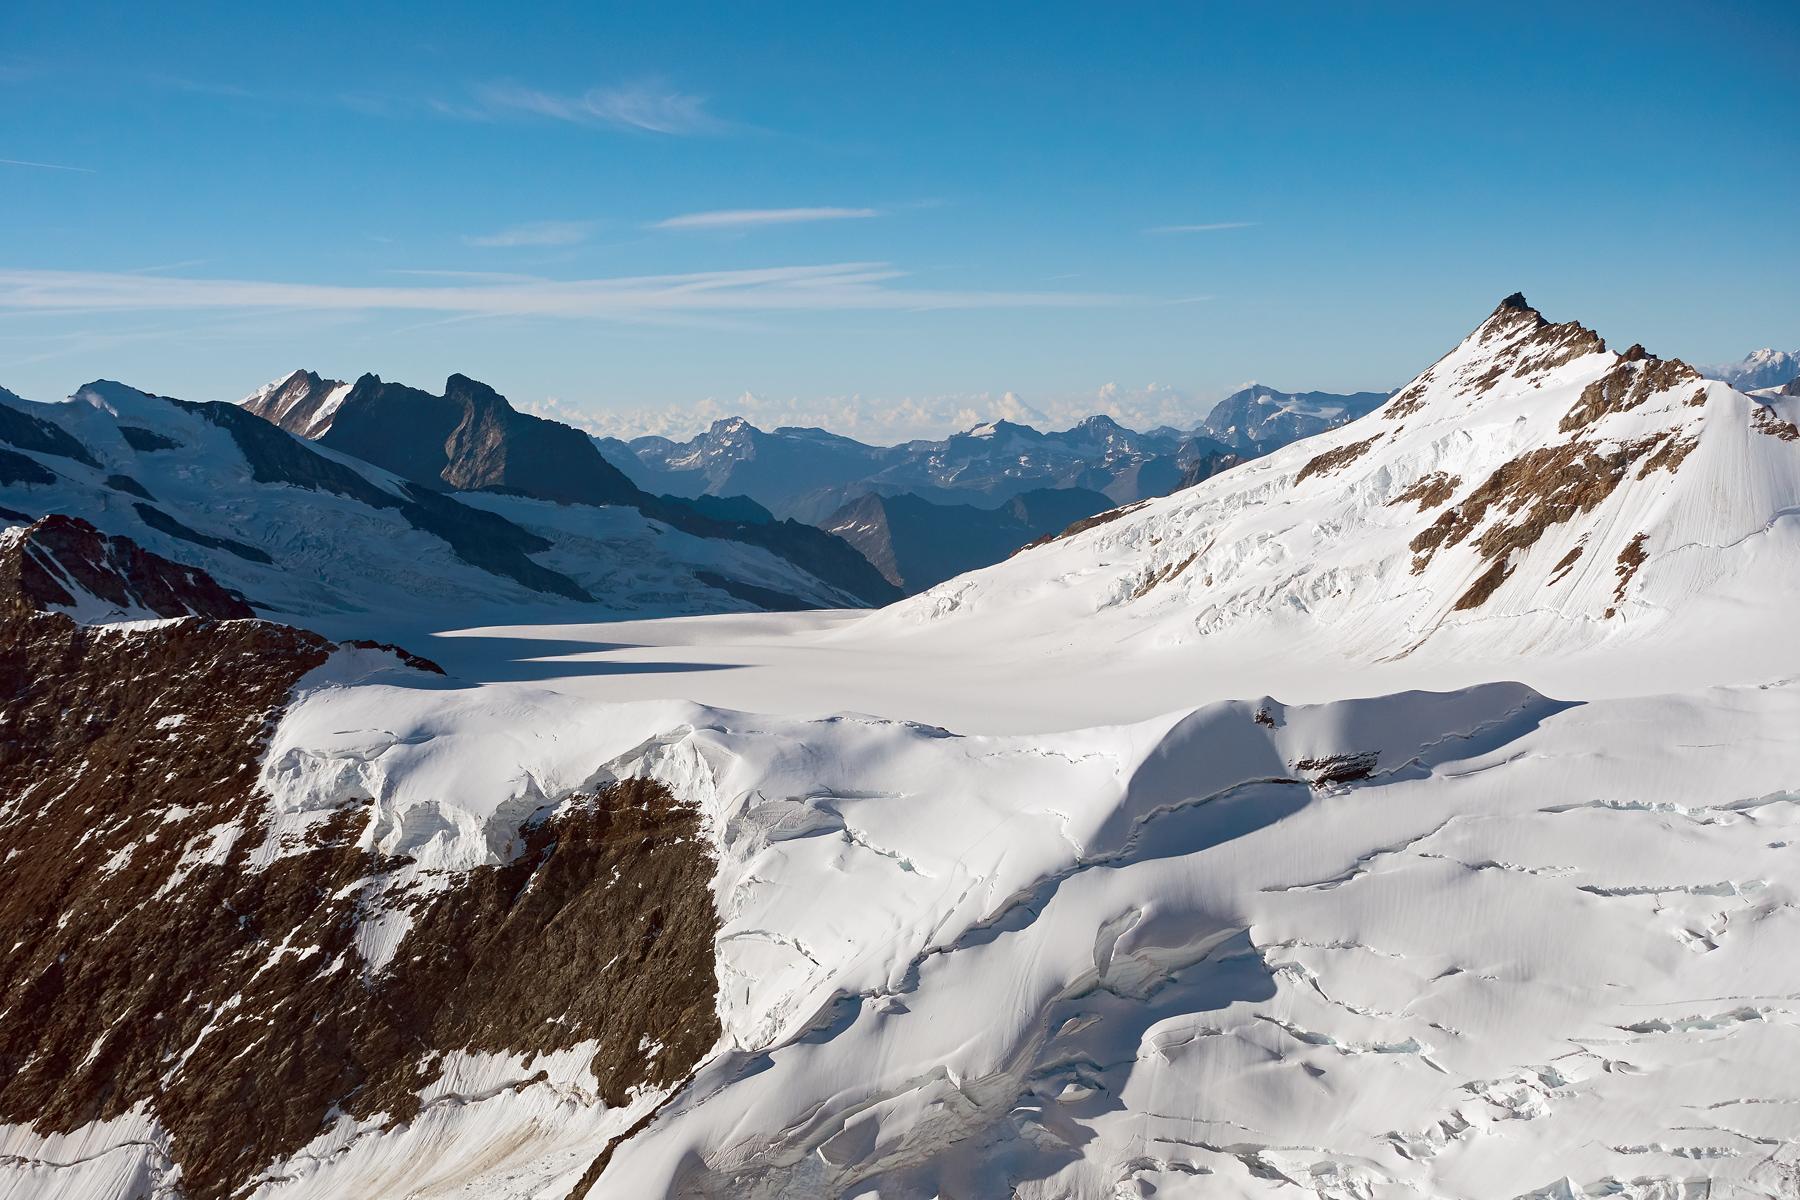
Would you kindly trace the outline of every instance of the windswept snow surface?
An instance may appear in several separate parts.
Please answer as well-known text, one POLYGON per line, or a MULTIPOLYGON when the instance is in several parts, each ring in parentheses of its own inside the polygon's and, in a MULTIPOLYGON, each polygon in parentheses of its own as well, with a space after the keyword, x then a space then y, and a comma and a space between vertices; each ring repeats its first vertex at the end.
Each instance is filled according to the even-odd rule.
MULTIPOLYGON (((563 1196, 605 1154, 593 1197, 1318 1197, 1342 1200, 1800 1196, 1800 663, 1788 610, 1800 579, 1800 431, 1783 433, 1794 414, 1508 306, 1374 415, 871 615, 734 616, 594 626, 379 629, 472 682, 401 680, 342 654, 308 680, 276 730, 261 775, 278 833, 354 794, 375 800, 370 842, 413 859, 411 882, 509 856, 523 819, 614 778, 653 777, 699 809, 715 853, 720 1040, 685 1083, 628 1114, 598 1110, 573 1063, 449 1063, 431 1095, 484 1098, 428 1105, 418 1126, 328 1130, 308 1153, 269 1167, 257 1196, 563 1196)), ((51 1170, 17 1130, 0 1181, 22 1196, 51 1170)), ((399 935, 372 927, 361 944, 372 965, 399 935)))
MULTIPOLYGON (((280 728, 263 770, 272 803, 300 820, 350 789, 378 800, 373 836, 432 870, 503 859, 524 814, 613 777, 653 776, 701 809, 716 849, 721 1043, 647 1127, 619 1144, 594 1196, 1414 1196, 1631 1195, 1790 1195, 1800 1169, 1800 925, 1792 844, 1800 838, 1800 683, 1582 703, 1551 699, 1515 683, 1294 707, 1266 697, 1207 705, 1134 724, 1047 735, 968 736, 916 723, 843 715, 810 721, 667 703, 600 705, 529 684, 427 689, 359 673, 348 658, 321 670, 280 728)), ((557 1195, 629 1122, 599 1109, 570 1065, 533 1084, 534 1063, 456 1066, 507 1087, 437 1083, 417 1124, 331 1131, 302 1158, 270 1166, 258 1195, 557 1195)))

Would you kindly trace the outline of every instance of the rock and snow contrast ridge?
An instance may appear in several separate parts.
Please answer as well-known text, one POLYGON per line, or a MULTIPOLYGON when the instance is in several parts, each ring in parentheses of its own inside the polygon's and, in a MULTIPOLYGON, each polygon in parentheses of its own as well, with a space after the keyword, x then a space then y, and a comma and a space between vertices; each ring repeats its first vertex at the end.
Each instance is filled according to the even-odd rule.
MULTIPOLYGON (((419 482, 337 450, 293 436, 233 405, 185 403, 105 381, 89 384, 60 406, 29 404, 0 390, 0 519, 18 526, 51 512, 76 517, 165 557, 199 566, 265 613, 304 623, 350 613, 574 608, 583 615, 674 614, 782 607, 854 607, 864 600, 766 545, 738 539, 722 522, 689 521, 682 528, 626 504, 572 504, 507 490, 452 490, 419 482)), ((871 567, 857 559, 871 581, 888 588, 871 567)))
POLYGON ((1265 653, 1270 646, 1367 665, 1412 659, 1494 663, 1497 670, 1663 634, 1762 652, 1745 628, 1779 628, 1781 599, 1799 583, 1800 407, 1784 396, 1758 401, 1635 346, 1620 355, 1579 324, 1553 324, 1513 296, 1464 341, 1366 419, 1288 447, 1167 498, 1105 513, 1077 532, 893 606, 864 624, 904 636, 977 645, 995 636, 1065 643, 1076 628, 1083 647, 1149 655, 1202 642, 1214 655, 1265 653))
POLYGON ((823 679, 878 645, 920 678, 869 713, 819 712, 772 686, 757 714, 708 703, 733 673, 669 673, 666 698, 630 700, 648 670, 609 672, 606 647, 532 683, 462 680, 262 622, 205 617, 86 627, 39 602, 8 609, 0 717, 44 754, 2 758, 9 926, 21 930, 0 986, 0 1195, 79 1197, 1234 1197, 1707 1200, 1800 1195, 1800 790, 1800 674, 1784 600, 1800 580, 1800 430, 1785 399, 1761 403, 1635 347, 1619 355, 1581 325, 1549 323, 1517 297, 1370 417, 1058 537, 888 609, 796 637, 785 663, 823 679), (1328 660, 1305 703, 1243 681, 1328 660), (981 704, 1033 713, 1003 734, 958 728, 981 704), (1002 648, 1019 661, 1011 673, 934 674, 1002 648), (1125 692, 1188 700, 1138 713, 1125 692))

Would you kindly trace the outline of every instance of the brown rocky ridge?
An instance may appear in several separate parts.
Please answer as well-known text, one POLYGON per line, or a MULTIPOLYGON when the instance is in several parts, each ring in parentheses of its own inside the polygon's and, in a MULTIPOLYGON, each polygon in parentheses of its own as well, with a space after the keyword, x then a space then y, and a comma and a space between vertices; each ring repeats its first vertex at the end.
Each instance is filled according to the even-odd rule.
POLYGON ((1781 418, 1768 406, 1759 404, 1752 412, 1753 426, 1760 432, 1784 441, 1800 440, 1800 428, 1792 422, 1781 418))
MULTIPOLYGON (((337 649, 324 637, 271 622, 193 617, 131 628, 87 627, 62 614, 33 611, 37 593, 11 590, 0 622, 0 832, 9 850, 0 867, 0 921, 11 947, 0 952, 0 1120, 61 1133, 144 1106, 170 1137, 164 1169, 193 1200, 236 1196, 343 1117, 389 1127, 411 1120, 443 1054, 457 1050, 533 1055, 591 1043, 599 1100, 621 1106, 639 1089, 675 1087, 716 1039, 712 866, 695 812, 655 782, 624 781, 542 811, 521 829, 510 861, 437 878, 424 890, 404 886, 409 862, 371 849, 375 801, 359 796, 309 820, 277 822, 257 788, 259 762, 298 681, 337 649), (357 929, 372 916, 400 909, 411 921, 388 965, 372 970, 357 951, 357 929)), ((106 539, 100 562, 145 562, 106 539)), ((74 544, 93 548, 87 532, 64 526, 74 544)))
MULTIPOLYGON (((1663 360, 1634 345, 1583 391, 1557 427, 1572 440, 1525 451, 1497 468, 1491 475, 1411 540, 1414 574, 1423 571, 1442 547, 1457 545, 1486 525, 1473 545, 1486 567, 1453 605, 1455 612, 1479 608, 1513 573, 1512 555, 1535 545, 1547 529, 1593 510, 1608 498, 1635 466, 1640 480, 1659 470, 1674 474, 1699 440, 1678 427, 1624 442, 1587 437, 1592 427, 1606 415, 1634 410, 1652 397, 1699 380, 1698 373, 1678 360, 1663 360)), ((1532 323, 1525 343, 1548 339, 1556 365, 1605 345, 1576 324, 1551 325, 1532 310, 1508 309, 1509 298, 1482 329, 1504 331, 1532 323)), ((1450 498, 1438 480, 1426 476, 1395 500, 1421 499, 1420 510, 1450 498)), ((1505 356, 1527 375, 1545 369, 1542 355, 1521 359, 1516 345, 1505 356)), ((1575 551, 1552 569, 1552 581, 1572 566, 1575 551)))
POLYGON ((1378 433, 1370 438, 1326 451, 1309 460, 1300 470, 1294 480, 1296 486, 1314 475, 1324 475, 1348 465, 1364 455, 1385 435, 1378 433))
POLYGON ((197 616, 220 619, 248 618, 255 615, 243 597, 220 586, 205 572, 145 551, 129 538, 104 535, 87 520, 54 513, 16 531, 0 543, 0 609, 10 613, 76 606, 88 598, 112 605, 120 614, 159 617, 197 616))
POLYGON ((1388 502, 1390 507, 1406 503, 1416 503, 1419 513, 1439 507, 1448 501, 1462 485, 1461 478, 1441 471, 1435 471, 1421 477, 1401 493, 1388 502))
MULTIPOLYGON (((1511 340, 1498 352, 1483 360, 1482 370, 1467 366, 1456 382, 1473 400, 1484 394, 1505 377, 1541 379, 1551 371, 1588 354, 1605 351, 1605 342, 1598 334, 1576 322, 1551 323, 1518 292, 1503 299, 1477 330, 1478 345, 1489 345, 1498 340, 1511 340)), ((1380 412, 1385 420, 1400 420, 1423 407, 1428 390, 1438 379, 1442 358, 1389 401, 1380 412)))

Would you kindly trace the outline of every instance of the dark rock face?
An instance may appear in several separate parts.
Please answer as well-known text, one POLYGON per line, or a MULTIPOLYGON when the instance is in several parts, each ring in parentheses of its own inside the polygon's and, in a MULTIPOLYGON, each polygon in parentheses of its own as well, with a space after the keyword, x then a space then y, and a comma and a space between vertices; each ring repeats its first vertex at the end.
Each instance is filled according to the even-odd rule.
POLYGON ((140 453, 176 449, 180 448, 181 443, 154 431, 136 426, 122 424, 117 427, 127 444, 140 453))
POLYGON ((533 561, 527 555, 549 549, 551 543, 499 517, 425 488, 409 488, 403 497, 383 489, 351 468, 311 450, 307 444, 234 405, 218 403, 174 402, 228 430, 258 482, 287 484, 342 495, 375 508, 397 509, 412 526, 444 540, 466 562, 540 591, 586 602, 593 598, 573 580, 533 561))
POLYGON ((140 483, 132 477, 122 474, 108 474, 105 479, 106 485, 114 489, 135 496, 147 501, 154 501, 155 497, 140 483))
POLYGON ((70 459, 90 467, 98 467, 98 463, 85 446, 55 423, 29 413, 25 408, 26 402, 4 389, 0 389, 0 441, 24 450, 70 459))
POLYGON ((323 429, 316 427, 320 403, 338 384, 299 371, 280 388, 254 402, 248 409, 289 431, 424 484, 458 490, 500 489, 565 503, 611 504, 635 502, 640 490, 603 457, 586 435, 569 426, 517 411, 491 387, 461 375, 451 375, 441 396, 365 375, 345 395, 323 429))
MULTIPOLYGON (((435 490, 499 491, 567 504, 628 505, 694 536, 740 541, 766 549, 869 604, 882 604, 899 597, 871 566, 832 537, 794 522, 774 522, 761 506, 698 504, 679 496, 655 497, 641 490, 604 457, 591 438, 570 426, 516 411, 491 387, 461 375, 451 375, 441 396, 364 375, 344 397, 322 430, 313 427, 320 390, 333 384, 298 372, 276 391, 237 411, 279 415, 281 427, 435 490), (297 386, 305 393, 298 401, 289 391, 297 386)), ((501 573, 524 572, 528 567, 515 561, 501 573)), ((732 593, 744 598, 756 590, 745 584, 732 593)), ((416 492, 418 504, 428 509, 434 502, 416 492)), ((539 581, 539 590, 557 590, 539 581)))
POLYGON ((882 496, 870 494, 841 508, 824 527, 854 546, 892 582, 911 595, 957 575, 998 562, 1025 545, 1112 506, 1106 495, 1085 489, 1042 489, 1018 495, 999 509, 934 504, 913 495, 882 496))
POLYGON ((524 829, 513 861, 458 874, 427 894, 383 891, 383 879, 406 864, 359 847, 374 806, 357 798, 283 839, 278 856, 259 868, 251 860, 272 829, 254 789, 257 763, 295 682, 332 652, 322 637, 269 622, 189 620, 131 632, 91 630, 57 614, 20 612, 0 620, 0 793, 16 801, 0 811, 0 926, 9 932, 0 956, 0 1118, 51 1133, 118 1116, 142 1102, 169 1133, 185 1195, 202 1200, 242 1194, 259 1173, 325 1131, 336 1118, 411 1120, 441 1052, 547 1052, 598 1039, 592 1068, 607 1104, 621 1104, 635 1085, 676 1086, 718 1036, 712 947, 717 928, 698 816, 655 783, 624 783, 573 801, 524 829), (355 946, 358 923, 383 906, 406 909, 412 921, 388 967, 368 971, 355 946), (664 1049, 648 1060, 638 1048, 652 1041, 664 1049))
POLYGON ((106 536, 83 519, 55 514, 35 522, 0 547, 0 609, 14 614, 76 604, 86 595, 112 605, 122 612, 143 611, 165 618, 191 615, 219 619, 253 618, 254 613, 242 597, 223 588, 205 572, 147 552, 126 537, 106 536))
POLYGON ((55 483, 56 475, 28 456, 0 447, 0 484, 9 485, 18 483, 44 485, 55 483))
POLYGON ((192 528, 152 505, 140 501, 133 504, 133 509, 147 526, 177 539, 207 548, 226 551, 248 561, 269 565, 273 563, 272 557, 260 548, 231 538, 208 534, 192 528))

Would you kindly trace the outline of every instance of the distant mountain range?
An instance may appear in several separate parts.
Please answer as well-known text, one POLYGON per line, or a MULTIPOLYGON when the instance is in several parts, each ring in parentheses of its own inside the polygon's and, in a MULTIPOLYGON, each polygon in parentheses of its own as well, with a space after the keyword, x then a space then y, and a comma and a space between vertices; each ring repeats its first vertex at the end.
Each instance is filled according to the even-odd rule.
POLYGON ((1201 424, 1198 430, 1220 441, 1245 458, 1258 457, 1288 444, 1337 427, 1377 409, 1392 393, 1366 392, 1343 394, 1320 392, 1287 393, 1259 384, 1252 384, 1221 401, 1201 424))
POLYGON ((195 564, 258 610, 300 616, 435 604, 571 602, 622 614, 880 605, 993 562, 1082 518, 1191 484, 1294 439, 1342 424, 1381 402, 1380 394, 1285 393, 1256 385, 1229 398, 1198 429, 1133 431, 1102 415, 1050 434, 1004 420, 940 439, 879 448, 816 429, 759 430, 740 418, 721 422, 691 441, 597 439, 561 423, 518 411, 489 385, 453 374, 439 394, 366 375, 350 383, 296 370, 234 405, 189 403, 98 380, 61 405, 37 405, 0 393, 0 517, 23 524, 53 513, 91 522, 97 537, 128 537, 150 554, 195 564))
POLYGON ((717 421, 706 431, 682 443, 663 437, 593 439, 600 454, 641 489, 674 497, 752 502, 774 515, 819 526, 856 546, 890 582, 910 593, 999 560, 1066 524, 1111 507, 1167 494, 1305 437, 1335 428, 1377 408, 1389 393, 1288 393, 1255 383, 1226 398, 1195 429, 1130 430, 1105 414, 1089 417, 1067 430, 1046 432, 1002 419, 941 439, 877 446, 811 427, 760 429, 741 416, 717 421))
POLYGON ((1753 352, 1738 362, 1701 367, 1703 377, 1724 381, 1744 392, 1782 386, 1800 378, 1800 350, 1788 351, 1765 348, 1753 352))
POLYGON ((683 443, 660 437, 595 439, 601 453, 642 489, 679 496, 746 495, 779 516, 828 524, 839 509, 862 496, 911 494, 935 503, 995 508, 1023 492, 1047 488, 1081 488, 1102 494, 1116 505, 1161 495, 1301 438, 1331 429, 1371 411, 1388 397, 1385 393, 1287 393, 1256 384, 1227 397, 1197 428, 1133 431, 1100 414, 1062 431, 1044 432, 1009 421, 992 422, 941 440, 918 440, 882 448, 814 428, 782 427, 765 432, 739 417, 715 422, 710 429, 683 443))

